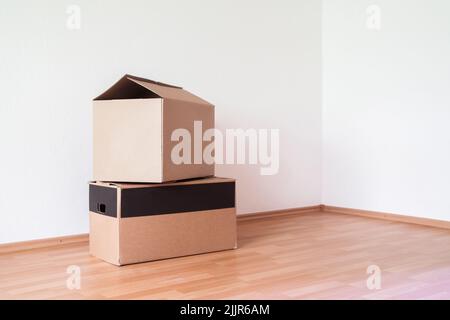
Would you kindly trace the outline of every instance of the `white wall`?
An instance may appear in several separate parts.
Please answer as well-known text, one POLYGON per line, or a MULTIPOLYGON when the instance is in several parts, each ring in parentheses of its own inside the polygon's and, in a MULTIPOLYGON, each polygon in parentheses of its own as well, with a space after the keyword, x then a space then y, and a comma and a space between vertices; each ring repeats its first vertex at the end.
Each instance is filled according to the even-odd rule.
POLYGON ((279 175, 274 176, 260 176, 258 166, 226 166, 217 168, 218 175, 237 177, 238 181, 238 204, 240 213, 313 205, 320 203, 321 73, 321 45, 320 0, 265 1, 209 1, 94 1, 90 0, 64 1, 39 1, 10 0, 2 1, 0 13, 0 86, 2 94, 0 108, 1 177, 0 192, 0 243, 88 232, 88 205, 87 182, 91 176, 91 99, 126 73, 181 85, 215 104, 218 128, 279 128, 281 137, 281 158, 279 175), (78 4, 81 9, 81 30, 67 30, 66 24, 68 4, 78 4))
POLYGON ((259 166, 219 166, 216 174, 238 178, 238 200, 240 213, 324 204, 450 220, 450 89, 450 3, 446 0, 324 0, 322 13, 320 0, 269 1, 128 1, 126 7, 122 1, 9 1, 2 1, 0 13, 0 141, 2 148, 0 163, 2 182, 0 186, 0 243, 82 233, 87 232, 87 182, 91 176, 91 99, 126 72, 180 85, 216 104, 217 124, 218 128, 280 128, 281 154, 280 173, 275 176, 259 176, 259 166), (73 31, 66 29, 66 9, 72 3, 81 7, 82 29, 73 31), (367 7, 374 4, 381 8, 381 31, 366 29, 367 7))
POLYGON ((322 202, 331 205, 397 213, 440 219, 450 220, 450 7, 449 0, 385 0, 381 1, 353 0, 324 0, 323 22, 323 152, 323 189, 322 202), (381 31, 366 29, 366 7, 375 3, 381 10, 381 31))

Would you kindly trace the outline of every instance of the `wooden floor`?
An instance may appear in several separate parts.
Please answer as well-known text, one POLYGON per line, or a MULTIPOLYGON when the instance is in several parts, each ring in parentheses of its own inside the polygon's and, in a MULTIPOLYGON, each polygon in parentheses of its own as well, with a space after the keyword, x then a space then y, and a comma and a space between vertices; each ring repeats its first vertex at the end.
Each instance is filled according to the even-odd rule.
POLYGON ((239 249, 235 250, 120 267, 115 267, 90 256, 88 252, 88 244, 70 244, 58 247, 0 255, 0 298, 5 299, 209 299, 450 299, 450 230, 323 212, 311 213, 243 221, 238 224, 239 249), (67 275, 66 270, 71 264, 81 267, 81 290, 69 290, 66 285, 67 275), (371 290, 367 288, 366 281, 368 277, 366 270, 369 265, 377 265, 381 270, 381 290, 371 290))

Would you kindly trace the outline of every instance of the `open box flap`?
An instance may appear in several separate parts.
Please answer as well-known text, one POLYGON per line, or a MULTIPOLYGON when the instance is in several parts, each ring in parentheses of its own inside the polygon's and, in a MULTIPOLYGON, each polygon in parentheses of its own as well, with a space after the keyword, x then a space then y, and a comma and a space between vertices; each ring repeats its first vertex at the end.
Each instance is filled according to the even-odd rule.
POLYGON ((180 87, 130 75, 127 74, 120 79, 112 86, 100 95, 94 99, 94 101, 103 100, 130 99, 137 99, 156 98, 171 99, 191 102, 208 105, 212 105, 211 104, 197 96, 187 91, 180 87))

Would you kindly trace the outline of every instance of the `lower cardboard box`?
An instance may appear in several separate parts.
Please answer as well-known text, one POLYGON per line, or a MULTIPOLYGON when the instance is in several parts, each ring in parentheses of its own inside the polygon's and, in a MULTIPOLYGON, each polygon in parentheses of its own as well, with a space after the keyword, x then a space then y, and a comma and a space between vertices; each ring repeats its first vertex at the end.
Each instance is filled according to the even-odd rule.
POLYGON ((90 254, 115 265, 123 265, 230 249, 237 248, 236 235, 235 179, 213 177, 179 182, 159 184, 142 184, 91 182, 89 188, 90 244, 90 254))

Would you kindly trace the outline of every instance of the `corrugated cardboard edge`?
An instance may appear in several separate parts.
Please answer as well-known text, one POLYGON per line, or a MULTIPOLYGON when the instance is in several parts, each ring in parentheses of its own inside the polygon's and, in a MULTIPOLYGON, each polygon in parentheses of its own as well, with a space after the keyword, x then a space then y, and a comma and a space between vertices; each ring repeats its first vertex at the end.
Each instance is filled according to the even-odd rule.
POLYGON ((117 219, 116 217, 117 223, 117 237, 118 241, 117 246, 117 250, 118 262, 117 260, 118 265, 121 265, 121 260, 120 243, 121 237, 120 222, 122 214, 121 205, 121 193, 122 189, 121 188, 117 188, 117 219))
POLYGON ((117 195, 117 218, 106 216, 93 212, 89 212, 89 225, 90 230, 89 237, 89 250, 90 254, 110 263, 116 265, 120 265, 120 253, 119 249, 120 239, 120 220, 118 219, 121 215, 121 190, 117 185, 110 183, 90 181, 89 185, 99 185, 104 187, 116 189, 117 195), (99 230, 104 229, 103 235, 99 234, 98 233, 99 228, 94 227, 95 224, 100 224, 103 226, 99 230), (101 241, 95 237, 106 237, 107 241, 101 241), (97 233, 93 232, 91 230, 97 230, 97 233), (104 246, 110 246, 109 249, 104 246))
POLYGON ((236 179, 232 178, 228 178, 213 176, 208 176, 210 177, 205 177, 190 179, 183 180, 173 181, 162 183, 140 183, 118 182, 92 181, 88 182, 91 184, 114 188, 119 188, 123 189, 130 188, 136 188, 159 187, 165 186, 186 185, 205 184, 216 183, 235 182, 236 184, 236 179))

